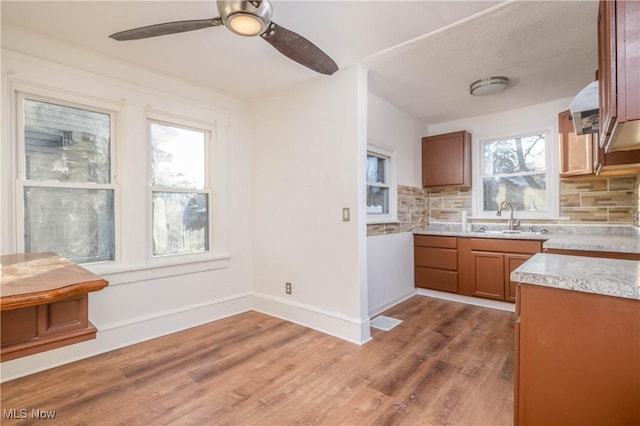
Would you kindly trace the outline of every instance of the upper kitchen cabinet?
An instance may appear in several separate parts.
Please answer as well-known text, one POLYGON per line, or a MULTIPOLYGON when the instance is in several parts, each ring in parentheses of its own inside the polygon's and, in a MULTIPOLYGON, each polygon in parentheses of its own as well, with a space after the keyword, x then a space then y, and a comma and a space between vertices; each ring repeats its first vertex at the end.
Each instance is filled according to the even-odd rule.
POLYGON ((446 134, 424 137, 422 140, 422 175, 423 187, 443 187, 448 186, 467 187, 471 187, 471 134, 465 130, 446 134))
POLYGON ((570 111, 568 110, 560 113, 558 117, 559 124, 560 168, 560 177, 564 178, 585 175, 589 175, 593 173, 593 138, 591 134, 577 135, 575 130, 570 111))
POLYGON ((605 147, 606 151, 613 151, 635 149, 640 145, 640 1, 601 1, 598 20, 599 83, 599 95, 600 145, 605 147))

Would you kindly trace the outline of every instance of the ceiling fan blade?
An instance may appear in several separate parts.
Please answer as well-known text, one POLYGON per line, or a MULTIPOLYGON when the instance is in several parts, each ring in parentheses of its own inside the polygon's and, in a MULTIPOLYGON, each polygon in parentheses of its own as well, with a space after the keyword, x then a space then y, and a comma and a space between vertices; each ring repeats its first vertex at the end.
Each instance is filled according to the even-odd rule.
POLYGON ((313 70, 326 75, 331 75, 338 70, 337 64, 325 53, 310 41, 296 33, 271 22, 268 29, 260 36, 263 38, 284 55, 297 62, 313 70))
POLYGON ((128 30, 112 34, 109 37, 119 41, 134 40, 142 39, 159 36, 197 30, 210 27, 214 27, 222 25, 222 20, 218 17, 210 19, 181 21, 180 21, 157 24, 128 30))

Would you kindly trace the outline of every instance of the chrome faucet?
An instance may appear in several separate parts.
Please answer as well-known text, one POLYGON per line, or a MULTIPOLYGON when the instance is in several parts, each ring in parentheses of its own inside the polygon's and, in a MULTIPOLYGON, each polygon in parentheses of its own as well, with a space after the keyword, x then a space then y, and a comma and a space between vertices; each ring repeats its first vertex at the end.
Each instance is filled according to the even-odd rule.
POLYGON ((514 216, 513 218, 515 208, 514 208, 513 204, 507 201, 503 201, 500 205, 496 214, 496 216, 501 216, 503 207, 506 204, 510 209, 510 217, 508 223, 510 232, 511 231, 512 231, 519 228, 520 226, 520 221, 518 220, 514 220, 514 216))

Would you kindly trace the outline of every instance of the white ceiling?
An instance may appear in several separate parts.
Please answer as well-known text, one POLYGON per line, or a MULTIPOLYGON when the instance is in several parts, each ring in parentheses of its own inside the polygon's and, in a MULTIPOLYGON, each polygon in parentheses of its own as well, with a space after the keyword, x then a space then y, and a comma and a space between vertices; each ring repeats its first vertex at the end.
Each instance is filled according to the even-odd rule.
MULTIPOLYGON (((273 1, 275 22, 311 40, 333 58, 342 70, 361 62, 369 69, 370 91, 429 124, 533 104, 574 95, 593 78, 597 66, 596 37, 597 1, 519 1, 515 2, 481 1, 273 1), (491 97, 476 98, 468 95, 468 86, 473 80, 494 75, 507 75, 514 83, 507 91, 491 97)), ((332 77, 319 75, 286 58, 261 39, 240 37, 221 27, 136 41, 118 42, 108 38, 109 34, 130 28, 170 21, 218 17, 215 1, 1 1, 2 26, 35 33, 213 89, 242 100, 251 101, 311 79, 332 77)))

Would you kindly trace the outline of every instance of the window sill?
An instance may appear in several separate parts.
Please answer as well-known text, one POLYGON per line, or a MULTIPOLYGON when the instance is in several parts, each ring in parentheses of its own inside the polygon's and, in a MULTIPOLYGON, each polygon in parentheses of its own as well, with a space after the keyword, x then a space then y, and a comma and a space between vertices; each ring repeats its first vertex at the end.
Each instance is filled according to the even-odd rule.
POLYGON ((383 218, 377 219, 379 218, 368 218, 367 221, 367 225, 384 224, 396 224, 401 222, 396 218, 386 218, 388 219, 383 218))
POLYGON ((226 255, 210 256, 203 258, 192 258, 188 260, 161 258, 163 259, 153 259, 152 263, 141 265, 125 265, 114 263, 110 263, 87 265, 81 265, 94 273, 108 280, 110 286, 130 283, 139 281, 169 277, 186 274, 228 268, 230 256, 226 255))

